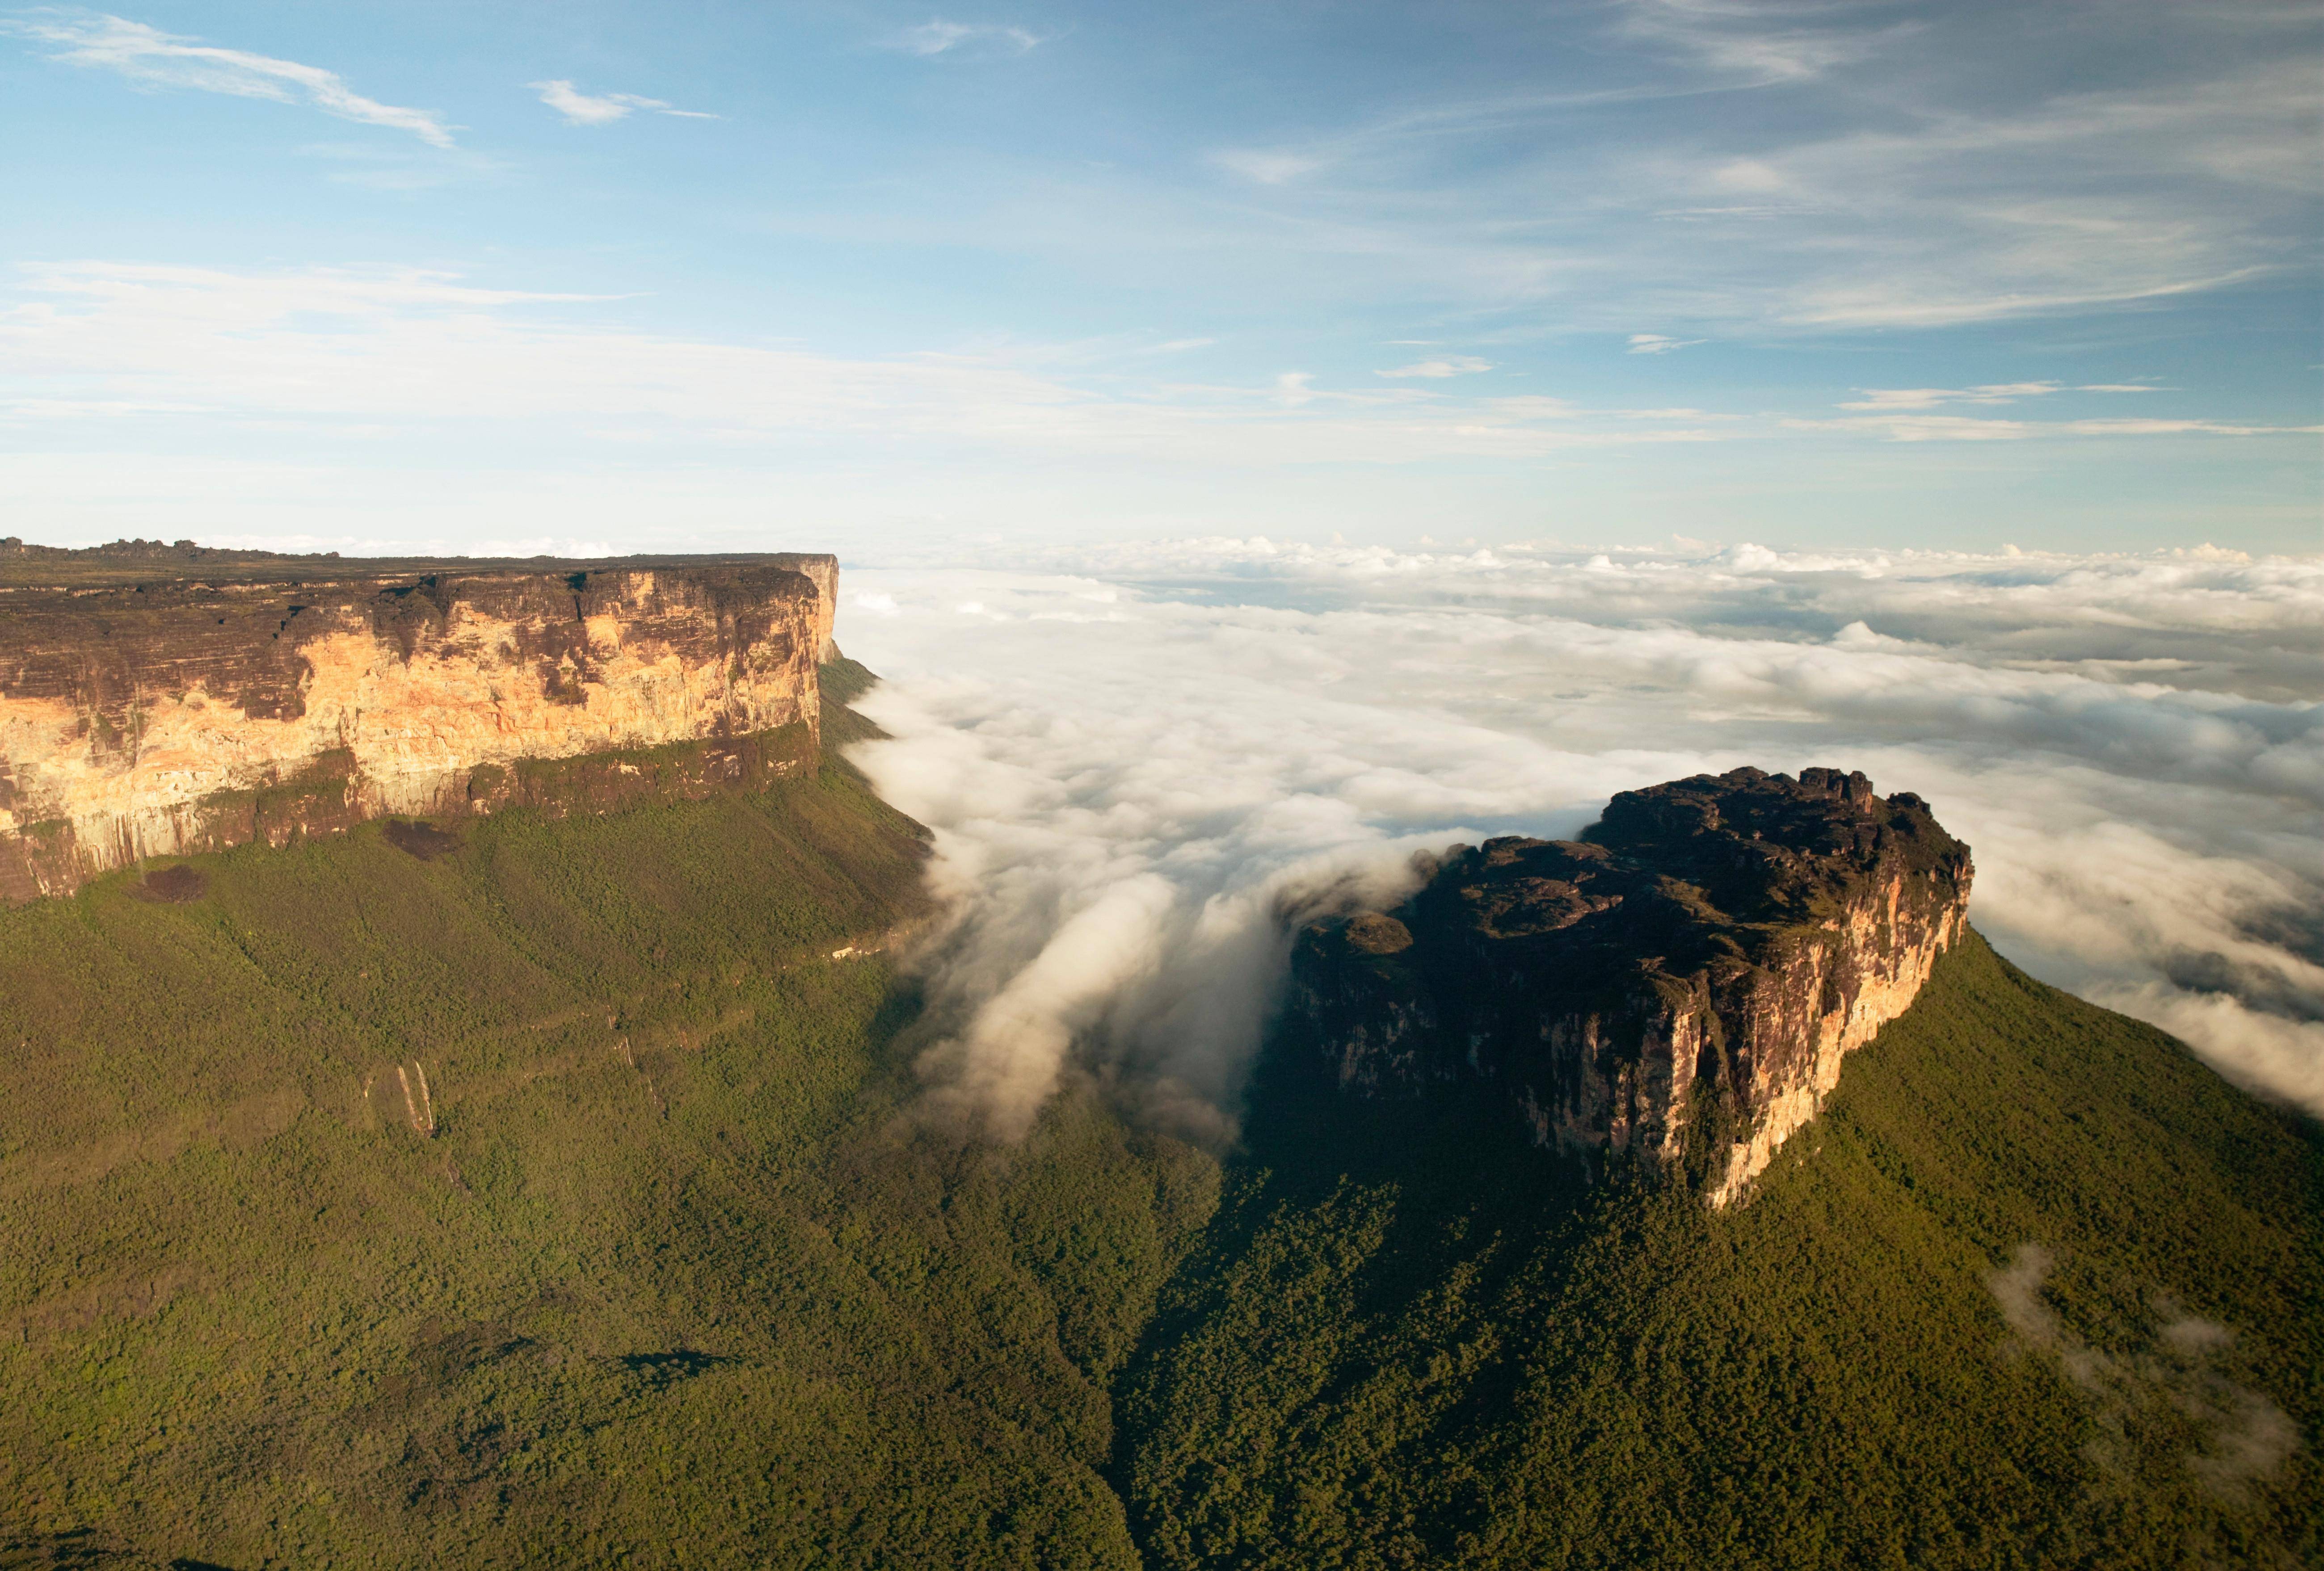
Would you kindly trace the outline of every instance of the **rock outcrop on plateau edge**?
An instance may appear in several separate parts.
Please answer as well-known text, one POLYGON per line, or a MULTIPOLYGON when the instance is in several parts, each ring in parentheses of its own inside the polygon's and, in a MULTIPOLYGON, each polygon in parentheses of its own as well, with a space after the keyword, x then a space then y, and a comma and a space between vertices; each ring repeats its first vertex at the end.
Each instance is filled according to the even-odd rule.
POLYGON ((829 556, 682 558, 615 566, 539 561, 484 567, 250 556, 169 567, 114 547, 63 559, 45 583, 33 560, 0 583, 0 899, 67 892, 97 873, 145 857, 285 841, 386 814, 442 817, 524 803, 561 813, 654 792, 685 794, 792 773, 811 764, 821 743, 816 666, 830 654, 837 564, 829 556))
POLYGON ((1542 1144, 1587 1157, 1629 1153, 1698 1180, 1714 1207, 1732 1202, 1837 1086, 1843 1057, 1906 1008, 1963 925, 1973 869, 1968 848, 1947 834, 1915 795, 1877 797, 1864 775, 1808 768, 1798 780, 1748 768, 1619 794, 1578 842, 1503 838, 1452 850, 1405 905, 1315 922, 1296 942, 1285 1039, 1350 1094, 1388 1098, 1464 1084, 1489 1087, 1542 1144))

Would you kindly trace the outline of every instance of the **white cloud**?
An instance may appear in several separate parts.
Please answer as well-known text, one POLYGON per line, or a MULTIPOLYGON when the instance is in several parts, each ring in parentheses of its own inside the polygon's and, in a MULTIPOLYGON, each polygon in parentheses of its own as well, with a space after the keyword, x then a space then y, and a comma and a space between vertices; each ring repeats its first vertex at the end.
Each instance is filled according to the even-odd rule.
POLYGON ((1681 339, 1664 335, 1646 333, 1638 333, 1628 335, 1627 353, 1634 354, 1658 354, 1669 353, 1704 342, 1701 339, 1681 339))
POLYGON ((1318 155, 1281 151, 1225 150, 1212 155, 1219 165, 1249 179, 1266 185, 1284 185, 1324 166, 1328 161, 1318 155))
POLYGON ((2054 1262, 2046 1248, 2027 1242, 2015 1251, 2010 1266, 1988 1274, 1987 1284, 2019 1344, 2054 1362, 2092 1415, 2083 1456, 2113 1480, 2135 1478, 2141 1459, 2124 1443, 2125 1434, 2161 1431, 2181 1437, 2172 1458, 2225 1502, 2245 1503, 2248 1480, 2271 1476, 2301 1447, 2300 1426, 2267 1396, 2230 1378, 2235 1328, 2185 1313, 2169 1294, 2155 1293, 2152 1304, 2159 1321, 2143 1346, 2112 1349, 2087 1344, 2043 1298, 2043 1287, 2054 1262))
POLYGON ((1995 384, 1962 389, 1861 389, 1863 400, 1840 403, 1841 409, 1884 411, 1932 409, 1948 403, 1999 404, 2059 391, 2061 384, 2052 381, 2006 384, 1995 384))
MULTIPOLYGON (((1909 47, 1861 6, 1821 10, 1694 5, 1631 6, 1592 44, 1591 81, 1545 56, 1538 93, 1427 98, 1423 77, 1392 110, 1290 141, 1213 152, 1210 162, 1272 189, 1254 222, 1232 222, 1197 190, 1150 223, 1156 249, 1174 262, 1211 245, 1223 278, 1245 279, 1271 263, 1287 296, 1317 290, 1509 315, 1511 323, 1605 332, 1652 318, 1674 343, 1715 330, 1819 334, 2113 310, 2298 274, 2313 250, 2314 170, 2315 49, 2288 7, 2274 15, 2130 0, 2108 10, 2041 20, 2000 7, 1923 32, 1909 47), (1784 113, 1711 114, 1691 106, 1757 87, 1782 96, 1784 113), (2148 41, 2135 52, 2103 49, 2126 25, 2148 41), (1629 111, 1641 99, 1669 101, 1671 113, 1646 120, 1629 111)), ((1092 240, 1115 239, 1140 210, 1098 192, 1084 210, 1092 240)))
POLYGON ((0 308, 0 414, 56 421, 130 408, 234 423, 264 418, 307 431, 365 424, 390 429, 595 420, 639 443, 675 440, 748 446, 798 437, 849 437, 899 445, 946 439, 987 446, 1240 464, 1411 462, 1463 454, 1520 458, 1590 446, 1711 439, 1707 431, 1529 399, 1422 402, 1405 390, 1324 391, 1307 372, 1286 372, 1264 386, 1126 385, 1119 375, 1072 380, 1024 354, 947 352, 852 358, 792 347, 670 337, 544 308, 590 305, 585 297, 475 288, 448 274, 407 269, 237 272, 140 264, 84 263, 25 269, 23 297, 0 308))
POLYGON ((2052 381, 2033 381, 1960 388, 1858 389, 1865 397, 1837 407, 1867 414, 1824 420, 1792 419, 1783 422, 1792 429, 1875 432, 1899 442, 1962 441, 1987 442, 2064 436, 2138 436, 2203 435, 2241 437, 2310 434, 2324 427, 2262 426, 2195 418, 2110 418, 2036 421, 1926 412, 1954 405, 1998 406, 2068 392, 2118 394, 2162 390, 2151 384, 2066 384, 2052 381))
MULTIPOLYGON (((685 488, 694 519, 734 519, 775 482, 803 509, 810 492, 835 516, 924 520, 972 514, 993 526, 1027 516, 1144 518, 1146 529, 1214 526, 1223 505, 1254 523, 1279 520, 1281 493, 1194 481, 1194 475, 1280 476, 1301 465, 1384 467, 1472 460, 1528 464, 1618 448, 1740 442, 2204 438, 2267 440, 2266 429, 2213 421, 2015 423, 1929 410, 1798 422, 1686 408, 1596 409, 1546 394, 1490 397, 1500 379, 1324 382, 1304 370, 1234 381, 1202 381, 1129 335, 1103 345, 952 347, 853 357, 796 344, 690 337, 645 328, 628 304, 553 291, 486 288, 440 271, 407 268, 227 270, 79 262, 23 268, 0 299, 0 425, 14 427, 3 466, 19 533, 71 539, 135 532, 170 511, 179 532, 310 528, 314 516, 384 519, 393 511, 491 519, 513 507, 542 527, 617 527, 657 485, 685 488), (1138 468, 1179 488, 1167 504, 1120 477, 1138 468), (493 455, 484 471, 442 456, 482 445, 493 455), (244 522, 254 508, 300 514, 297 523, 244 522), (233 470, 208 455, 272 460, 233 470), (1070 482, 1028 477, 1079 467, 1070 482)), ((1300 499, 1318 533, 1349 523, 1345 505, 1300 499)), ((1381 485, 1335 480, 1353 505, 1387 512, 1381 485)), ((1405 508, 1439 508, 1444 499, 1398 475, 1405 508)), ((1446 522, 1456 538, 1479 524, 1446 522)))
POLYGON ((842 626, 842 642, 892 680, 871 702, 893 739, 859 755, 890 799, 934 827, 954 923, 929 958, 931 990, 954 1027, 927 1072, 1005 1133, 1019 1125, 1076 1052, 1193 1129, 1225 1130, 1283 959, 1284 912, 1329 901, 1342 879, 1390 888, 1410 848, 1504 831, 1572 833, 1616 790, 1734 764, 1864 767, 1885 790, 1918 790, 1978 858, 1974 920, 2006 952, 2045 977, 2176 1030, 2229 1076, 2324 1112, 2324 884, 2311 855, 2324 819, 2324 562, 1902 552, 1801 556, 1745 546, 1708 555, 1479 551, 1419 554, 1245 539, 1175 541, 1025 556, 1023 570, 933 567, 853 573, 895 613, 842 626), (948 615, 965 593, 985 614, 948 615))
POLYGON ((2194 1047, 2234 1079, 2270 1089, 2285 1099, 2312 1109, 2324 1109, 2324 1022, 2290 1018, 2253 1009, 2227 993, 2183 991, 2163 982, 2103 982, 2089 988, 2093 1001, 2162 1026, 2194 1047))
POLYGON ((2288 427, 2246 425, 2202 419, 2139 418, 2135 418, 2035 421, 1946 415, 1944 414, 1869 415, 1822 420, 1788 419, 1783 423, 1790 429, 1876 433, 1899 442, 1964 441, 1972 442, 2008 441, 2065 436, 2142 436, 2199 435, 2240 437, 2317 434, 2323 427, 2288 427))
POLYGON ((902 31, 890 37, 888 46, 925 58, 932 58, 980 44, 1018 53, 1028 51, 1047 41, 1041 36, 1019 26, 991 23, 966 23, 935 18, 928 22, 902 31))
POLYGON ((1824 26, 1814 25, 1814 13, 1788 7, 1757 7, 1705 0, 1627 0, 1619 26, 1635 38, 1691 56, 1711 69, 1757 86, 1806 82, 1874 53, 1903 30, 1849 31, 1852 19, 1840 13, 1824 26))
POLYGON ((1462 375, 1478 373, 1494 369, 1494 363, 1474 356, 1446 356, 1422 361, 1391 370, 1378 371, 1374 374, 1386 378, 1446 379, 1462 375))
POLYGON ((1716 168, 1711 174, 1711 182, 1723 190, 1761 194, 1782 190, 1787 183, 1781 172, 1760 160, 1746 158, 1732 160, 1716 168))
POLYGON ((570 124, 595 125, 614 123, 641 109, 677 117, 714 119, 719 116, 703 112, 676 109, 666 101, 624 93, 596 96, 582 93, 570 79, 555 79, 528 84, 538 93, 541 102, 558 112, 570 124))
POLYGON ((216 47, 112 15, 40 11, 10 24, 14 32, 60 47, 51 59, 115 70, 134 81, 310 106, 344 119, 409 132, 431 145, 447 150, 455 145, 451 129, 436 112, 387 105, 354 92, 337 73, 318 67, 240 51, 216 47))
POLYGON ((2083 384, 2070 387, 2052 380, 1987 385, 1959 389, 1858 389, 1865 398, 1858 401, 1844 402, 1837 407, 1849 409, 1880 411, 1926 409, 1956 403, 1985 405, 2006 404, 2066 391, 2108 393, 2146 393, 2161 390, 2150 384, 2083 384))

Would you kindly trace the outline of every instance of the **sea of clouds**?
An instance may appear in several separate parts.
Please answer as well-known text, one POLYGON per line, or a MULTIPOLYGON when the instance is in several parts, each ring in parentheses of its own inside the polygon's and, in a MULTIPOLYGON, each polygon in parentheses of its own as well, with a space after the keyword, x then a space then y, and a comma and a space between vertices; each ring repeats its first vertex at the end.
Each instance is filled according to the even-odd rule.
POLYGON ((948 919, 921 961, 948 1033, 924 1064, 934 1091, 1004 1138, 1022 1131, 1065 1074, 1095 1073, 1156 1117, 1198 1137, 1228 1140, 1298 914, 1407 887, 1413 851, 1507 831, 1571 836, 1618 790, 1737 766, 1864 769, 1881 791, 1915 790, 1977 856, 1972 919, 2004 953, 2038 976, 2173 1031, 2239 1083, 2324 1114, 2324 562, 2200 550, 2135 557, 1885 551, 1793 556, 1748 546, 1698 553, 1502 547, 1453 553, 1201 539, 1062 551, 980 554, 981 564, 851 567, 844 576, 841 642, 888 679, 863 705, 891 735, 856 755, 887 797, 934 829, 948 919))

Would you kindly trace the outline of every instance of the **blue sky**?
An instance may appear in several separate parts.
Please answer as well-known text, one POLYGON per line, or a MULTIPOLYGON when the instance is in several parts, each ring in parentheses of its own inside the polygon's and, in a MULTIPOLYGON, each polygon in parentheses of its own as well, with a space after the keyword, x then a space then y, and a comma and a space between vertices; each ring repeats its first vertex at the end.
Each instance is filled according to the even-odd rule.
POLYGON ((0 531, 69 543, 135 534, 373 548, 835 547, 855 556, 977 542, 1255 533, 1321 542, 1758 540, 1779 545, 2313 551, 2319 546, 2319 14, 2311 5, 1641 4, 1377 5, 155 5, 124 10, 15 9, 0 20, 0 131, 15 154, 0 206, 0 531))

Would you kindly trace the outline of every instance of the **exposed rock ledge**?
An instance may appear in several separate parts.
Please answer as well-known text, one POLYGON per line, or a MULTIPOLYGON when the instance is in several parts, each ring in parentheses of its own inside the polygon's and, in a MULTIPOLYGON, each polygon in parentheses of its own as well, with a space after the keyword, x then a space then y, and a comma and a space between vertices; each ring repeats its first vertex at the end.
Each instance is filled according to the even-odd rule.
POLYGON ((1972 872, 1969 849, 1944 832, 1918 797, 1903 792, 1883 801, 1863 775, 1810 768, 1797 780, 1748 768, 1618 795, 1578 843, 1505 837, 1453 851, 1406 905, 1313 923, 1296 945, 1288 1009, 1292 1040, 1351 1095, 1394 1097, 1464 1082, 1489 1084, 1542 1144, 1576 1154, 1637 1153, 1668 1171, 1694 1172, 1714 1207, 1732 1202, 1837 1086, 1843 1057, 1904 1010, 1963 925, 1972 872))
POLYGON ((821 742, 816 666, 830 651, 837 565, 831 556, 734 557, 609 565, 530 562, 479 571, 317 558, 238 558, 165 567, 118 549, 56 558, 25 558, 0 585, 0 899, 60 893, 140 857, 209 850, 259 839, 277 843, 383 814, 441 816, 525 803, 561 809, 790 773, 811 763, 821 742))

